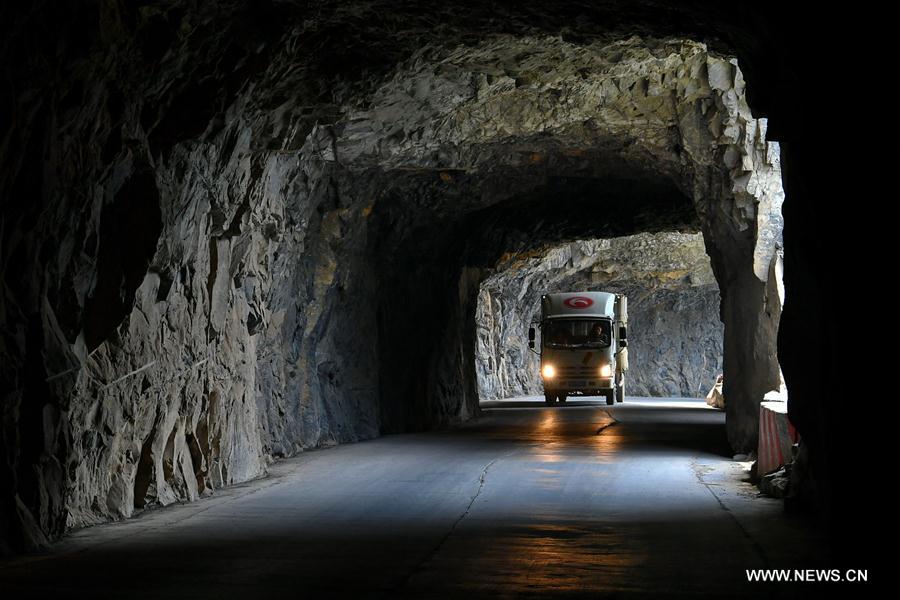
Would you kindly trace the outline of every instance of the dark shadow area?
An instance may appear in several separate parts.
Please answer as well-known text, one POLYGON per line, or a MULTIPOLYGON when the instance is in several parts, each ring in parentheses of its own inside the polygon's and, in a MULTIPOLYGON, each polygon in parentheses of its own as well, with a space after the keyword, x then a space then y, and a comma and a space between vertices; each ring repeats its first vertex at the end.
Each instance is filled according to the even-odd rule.
MULTIPOLYGON (((236 527, 206 542, 185 532, 180 542, 120 543, 117 547, 58 557, 47 556, 0 566, 0 576, 5 592, 17 598, 77 597, 106 598, 297 598, 299 593, 367 597, 489 597, 498 586, 515 595, 596 598, 598 594, 655 595, 661 590, 697 597, 795 597, 797 587, 746 582, 745 569, 764 568, 766 560, 749 552, 736 552, 722 532, 731 528, 727 515, 693 515, 689 510, 675 508, 644 520, 613 520, 600 515, 591 521, 558 519, 551 525, 528 525, 518 517, 489 524, 472 522, 460 527, 434 554, 430 554, 443 538, 452 514, 431 522, 335 523, 324 520, 313 526, 286 529, 279 533, 236 527), (695 537, 694 552, 684 553, 686 531, 695 537), (348 563, 353 565, 353 577, 347 575, 348 563), (101 574, 96 571, 97 564, 105 565, 101 574)), ((826 568, 829 564, 819 551, 812 550, 775 563, 780 568, 826 568)), ((834 591, 834 585, 804 584, 804 593, 834 591)), ((854 589, 848 585, 836 587, 844 593, 854 589)))
POLYGON ((84 241, 88 251, 94 252, 93 244, 98 255, 97 278, 90 295, 85 302, 83 321, 84 341, 88 351, 92 351, 112 334, 132 309, 136 289, 143 280, 155 251, 162 227, 159 196, 153 172, 148 168, 132 175, 122 187, 114 199, 103 211, 97 237, 84 241))

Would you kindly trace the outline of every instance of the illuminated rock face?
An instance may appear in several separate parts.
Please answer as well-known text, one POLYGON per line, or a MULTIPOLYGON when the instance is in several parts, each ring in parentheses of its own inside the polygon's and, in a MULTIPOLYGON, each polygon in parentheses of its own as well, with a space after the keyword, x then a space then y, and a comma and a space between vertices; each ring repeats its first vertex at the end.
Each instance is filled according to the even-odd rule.
MULTIPOLYGON (((4 402, 4 480, 11 483, 1 508, 16 545, 37 545, 69 528, 128 516, 141 507, 195 498, 223 485, 262 476, 269 461, 314 447, 458 422, 478 412, 476 310, 480 285, 501 263, 575 240, 667 231, 702 232, 721 293, 729 436, 736 449, 755 444, 757 402, 778 378, 773 338, 780 311, 767 272, 781 230, 779 149, 765 140, 766 123, 752 118, 744 97, 744 81, 735 63, 686 38, 614 33, 570 40, 554 33, 556 17, 517 33, 486 30, 473 37, 458 23, 446 37, 416 28, 393 55, 374 39, 372 56, 332 56, 328 24, 296 14, 234 13, 218 6, 201 15, 165 7, 124 14, 110 11, 53 21, 68 52, 64 70, 22 61, 24 84, 15 99, 17 117, 3 154, 2 197, 16 199, 4 208, 1 354, 4 402)), ((52 50, 22 36, 15 43, 39 56, 52 50)), ((353 11, 331 16, 349 29, 353 11)))
POLYGON ((478 337, 476 360, 480 399, 542 394, 538 355, 527 350, 527 332, 530 324, 540 319, 540 297, 543 293, 584 290, 609 291, 627 294, 629 301, 629 363, 627 394, 638 396, 703 397, 722 368, 722 325, 719 319, 720 298, 700 234, 646 234, 603 240, 575 242, 551 249, 543 256, 511 259, 482 283, 476 320, 478 337))

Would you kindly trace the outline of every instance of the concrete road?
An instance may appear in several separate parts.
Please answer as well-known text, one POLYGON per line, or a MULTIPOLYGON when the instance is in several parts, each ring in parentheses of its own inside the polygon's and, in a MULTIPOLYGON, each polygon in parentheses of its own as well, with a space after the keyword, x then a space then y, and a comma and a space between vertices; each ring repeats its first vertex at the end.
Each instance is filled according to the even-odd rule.
POLYGON ((612 407, 596 401, 571 401, 565 406, 546 407, 541 397, 484 403, 484 416, 462 428, 450 431, 395 436, 313 452, 274 464, 268 478, 225 489, 200 502, 150 511, 126 522, 96 527, 75 533, 49 553, 0 563, 0 586, 4 597, 216 598, 568 596, 595 597, 604 595, 677 596, 793 595, 813 590, 792 584, 747 584, 745 569, 771 567, 813 567, 821 564, 816 533, 808 524, 785 516, 779 501, 758 497, 725 444, 724 414, 695 399, 632 399, 612 407))

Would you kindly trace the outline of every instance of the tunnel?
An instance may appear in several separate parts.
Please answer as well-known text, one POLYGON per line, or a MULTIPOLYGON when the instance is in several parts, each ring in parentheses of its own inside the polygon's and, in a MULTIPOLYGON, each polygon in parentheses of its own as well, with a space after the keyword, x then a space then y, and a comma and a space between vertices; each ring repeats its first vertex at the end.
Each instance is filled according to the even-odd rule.
MULTIPOLYGON (((828 334, 831 309, 823 292, 843 259, 822 251, 823 205, 838 194, 815 162, 829 140, 818 118, 831 107, 805 103, 827 66, 799 63, 821 34, 775 5, 632 2, 493 3, 489 6, 346 0, 332 3, 294 2, 141 3, 102 1, 3 9, 4 50, 2 177, 2 446, 1 549, 12 556, 50 547, 70 532, 185 502, 206 502, 310 451, 399 435, 454 431, 487 417, 481 401, 533 391, 535 380, 486 384, 492 302, 512 302, 510 278, 526 265, 620 247, 623 264, 639 260, 638 242, 661 257, 689 251, 705 261, 703 281, 672 275, 702 291, 703 318, 684 330, 704 331, 690 384, 663 384, 655 374, 639 380, 648 395, 704 395, 716 371, 724 372, 724 453, 754 454, 759 443, 760 401, 784 381, 790 393, 789 416, 801 439, 787 509, 815 518, 840 558, 866 530, 865 516, 841 514, 859 501, 845 480, 864 432, 842 426, 844 407, 830 380, 844 352, 828 334)), ((540 286, 521 286, 516 313, 533 309, 540 286)), ((671 292, 659 296, 664 316, 690 313, 671 292)), ((673 356, 661 334, 652 356, 673 356)), ((625 284, 607 276, 605 287, 625 284)))
POLYGON ((626 375, 625 394, 641 397, 707 398, 712 384, 723 371, 723 327, 718 315, 721 299, 703 240, 699 232, 660 232, 604 239, 587 239, 553 245, 542 253, 509 254, 480 285, 476 317, 476 368, 480 406, 493 400, 542 395, 540 340, 536 340, 534 350, 521 342, 528 339, 530 328, 540 326, 541 296, 561 290, 599 290, 622 294, 627 298, 629 368, 626 375))

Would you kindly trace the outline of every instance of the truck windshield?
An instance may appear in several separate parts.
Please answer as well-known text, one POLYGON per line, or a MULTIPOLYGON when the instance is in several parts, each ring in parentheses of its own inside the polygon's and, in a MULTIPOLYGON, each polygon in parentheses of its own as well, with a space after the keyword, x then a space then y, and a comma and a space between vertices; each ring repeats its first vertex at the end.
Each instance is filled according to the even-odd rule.
POLYGON ((610 345, 611 322, 607 320, 556 319, 545 321, 542 330, 543 345, 547 347, 564 348, 604 348, 610 345))

